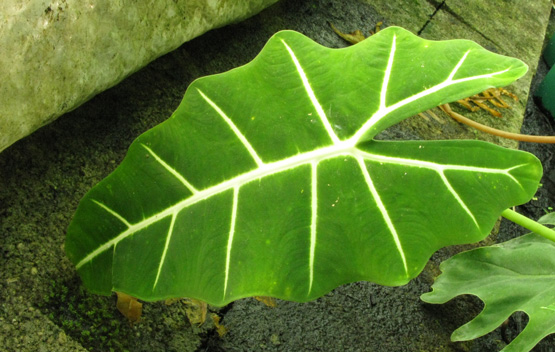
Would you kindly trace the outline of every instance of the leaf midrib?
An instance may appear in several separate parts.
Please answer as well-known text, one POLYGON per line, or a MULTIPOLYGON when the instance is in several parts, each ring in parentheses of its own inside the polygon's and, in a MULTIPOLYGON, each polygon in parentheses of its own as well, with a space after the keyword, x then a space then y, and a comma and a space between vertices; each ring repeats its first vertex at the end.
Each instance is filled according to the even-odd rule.
MULTIPOLYGON (((145 219, 133 224, 129 222, 117 212, 97 200, 93 201, 122 222, 127 229, 86 256, 76 265, 78 269, 98 255, 139 230, 149 226, 166 217, 171 215, 175 216, 183 209, 216 195, 234 188, 239 188, 255 180, 312 163, 316 165, 324 160, 347 156, 373 162, 401 165, 411 167, 430 169, 441 175, 447 170, 452 170, 489 173, 506 175, 522 187, 516 178, 510 174, 511 170, 524 166, 524 164, 505 169, 465 166, 450 164, 442 164, 414 159, 393 157, 370 153, 359 149, 348 140, 336 144, 300 154, 271 163, 261 165, 257 168, 203 190, 199 190, 187 198, 145 219)), ((150 153, 167 169, 165 162, 149 148, 143 145, 146 150, 150 153)), ((178 177, 173 169, 168 171, 180 181, 185 180, 184 176, 178 177)))

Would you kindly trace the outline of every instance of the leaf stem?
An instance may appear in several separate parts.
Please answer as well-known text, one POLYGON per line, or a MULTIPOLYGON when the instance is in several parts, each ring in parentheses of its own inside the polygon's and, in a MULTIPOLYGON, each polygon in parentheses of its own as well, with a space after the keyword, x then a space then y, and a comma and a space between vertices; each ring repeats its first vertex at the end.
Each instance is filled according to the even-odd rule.
POLYGON ((555 242, 555 231, 537 222, 510 209, 505 209, 501 215, 507 219, 540 235, 550 240, 555 242))
POLYGON ((514 140, 526 142, 543 143, 555 143, 555 136, 542 136, 526 135, 508 132, 500 130, 481 124, 453 111, 448 104, 443 104, 438 107, 445 112, 458 122, 462 123, 481 131, 484 132, 501 137, 514 140))

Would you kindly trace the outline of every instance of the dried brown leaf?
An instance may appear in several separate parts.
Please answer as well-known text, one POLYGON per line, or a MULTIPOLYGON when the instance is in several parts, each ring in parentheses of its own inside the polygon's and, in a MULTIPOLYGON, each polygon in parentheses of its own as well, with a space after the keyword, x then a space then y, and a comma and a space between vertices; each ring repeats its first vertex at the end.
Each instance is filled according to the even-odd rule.
POLYGON ((183 303, 187 306, 185 310, 188 318, 191 324, 195 325, 202 325, 206 321, 207 311, 207 303, 196 299, 185 298, 187 299, 183 299, 183 303))
POLYGON ((277 306, 277 303, 275 299, 271 297, 263 296, 254 296, 255 299, 265 304, 266 306, 271 307, 273 308, 277 306))
POLYGON ((171 299, 167 299, 164 301, 165 305, 169 306, 182 300, 182 298, 169 298, 171 299))
POLYGON ((340 31, 331 23, 330 24, 330 25, 335 32, 342 38, 351 44, 356 44, 366 39, 365 37, 360 30, 355 30, 354 32, 348 33, 344 33, 340 31))
POLYGON ((139 322, 142 314, 142 303, 135 298, 127 294, 120 292, 116 292, 117 296, 117 301, 116 306, 119 311, 128 319, 131 324, 139 322))
POLYGON ((502 88, 490 88, 476 95, 463 99, 456 101, 467 109, 472 112, 482 109, 488 112, 493 116, 497 117, 501 117, 503 115, 500 112, 492 108, 485 104, 487 102, 498 108, 512 108, 509 104, 503 100, 501 96, 504 95, 508 96, 514 100, 514 101, 518 101, 518 97, 515 95, 502 88))
POLYGON ((223 337, 227 332, 228 331, 226 327, 220 324, 220 319, 221 319, 218 315, 213 313, 211 316, 215 327, 219 337, 223 337))

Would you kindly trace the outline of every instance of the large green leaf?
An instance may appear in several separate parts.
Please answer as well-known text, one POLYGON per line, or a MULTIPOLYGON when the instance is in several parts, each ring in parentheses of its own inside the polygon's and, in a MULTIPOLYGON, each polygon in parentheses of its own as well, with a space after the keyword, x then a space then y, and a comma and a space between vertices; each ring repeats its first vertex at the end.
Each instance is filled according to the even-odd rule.
MULTIPOLYGON (((422 300, 429 303, 444 303, 459 295, 470 294, 478 296, 485 304, 483 311, 471 321, 454 331, 452 335, 452 341, 471 340, 491 332, 518 310, 528 314, 529 322, 524 330, 502 351, 507 352, 520 352, 529 351, 544 337, 555 332, 555 243, 536 234, 529 234, 500 244, 476 249, 458 254, 439 265, 442 272, 433 285, 433 291, 422 295, 422 300)), ((539 222, 555 224, 555 217, 545 217, 539 222)))
POLYGON ((88 289, 98 293, 121 291, 146 300, 188 296, 219 305, 247 296, 260 295, 299 301, 313 300, 339 285, 364 279, 385 285, 403 285, 420 272, 433 252, 446 245, 478 241, 488 234, 501 212, 509 206, 526 202, 536 191, 542 167, 533 155, 477 141, 376 141, 372 138, 382 130, 420 111, 479 92, 489 87, 507 85, 528 70, 521 61, 488 52, 473 42, 460 40, 435 42, 423 40, 400 28, 391 27, 356 45, 345 49, 331 49, 320 46, 297 32, 285 31, 275 34, 251 63, 225 73, 201 78, 192 83, 173 117, 137 138, 119 168, 85 195, 68 230, 66 249, 88 289))

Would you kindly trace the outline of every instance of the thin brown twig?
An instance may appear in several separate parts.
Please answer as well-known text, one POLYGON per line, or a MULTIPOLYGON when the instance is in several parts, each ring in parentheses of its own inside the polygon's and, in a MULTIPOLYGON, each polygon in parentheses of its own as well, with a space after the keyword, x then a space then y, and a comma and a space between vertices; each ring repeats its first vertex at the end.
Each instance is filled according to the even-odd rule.
POLYGON ((490 134, 509 139, 526 142, 543 143, 550 143, 555 144, 555 136, 540 136, 526 135, 508 132, 489 127, 467 118, 462 115, 455 112, 450 108, 449 104, 444 104, 439 106, 440 109, 459 122, 467 125, 476 129, 490 134))

